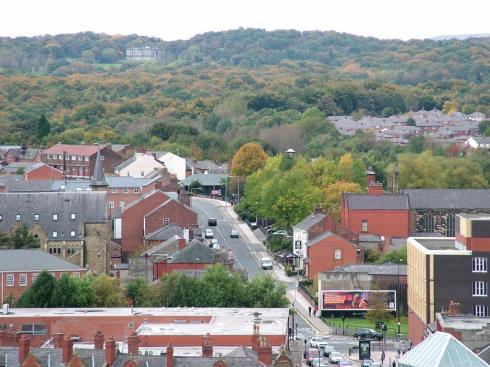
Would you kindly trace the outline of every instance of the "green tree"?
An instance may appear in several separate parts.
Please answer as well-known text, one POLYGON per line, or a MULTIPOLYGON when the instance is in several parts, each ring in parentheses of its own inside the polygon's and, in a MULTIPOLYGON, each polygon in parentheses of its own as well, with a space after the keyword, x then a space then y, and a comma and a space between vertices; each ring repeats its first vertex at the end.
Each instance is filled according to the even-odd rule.
POLYGON ((140 278, 130 280, 127 286, 126 293, 127 298, 131 300, 133 306, 138 307, 145 307, 152 306, 153 302, 153 289, 148 285, 144 279, 140 278))
POLYGON ((51 126, 48 120, 44 114, 42 114, 38 121, 36 126, 37 136, 39 139, 43 138, 49 134, 51 130, 51 126))
POLYGON ((29 233, 27 226, 23 225, 16 228, 13 233, 5 232, 7 233, 0 232, 0 248, 18 249, 35 248, 40 248, 40 242, 38 238, 33 235, 29 233))
POLYGON ((16 307, 33 308, 40 308, 55 307, 54 298, 54 294, 56 287, 56 279, 50 273, 46 271, 42 271, 38 276, 35 282, 31 286, 20 298, 17 302, 16 307))
POLYGON ((56 307, 80 307, 77 301, 78 283, 80 278, 75 277, 67 274, 63 274, 56 282, 56 286, 54 290, 53 295, 52 304, 56 307))
POLYGON ((93 279, 92 285, 94 292, 94 306, 99 307, 118 307, 125 306, 126 304, 123 292, 117 283, 118 281, 117 279, 109 277, 105 275, 99 275, 93 279))
POLYGON ((365 315, 365 318, 370 321, 376 326, 382 323, 387 323, 392 317, 391 313, 386 308, 384 297, 384 293, 371 293, 369 299, 369 309, 365 315))
POLYGON ((252 299, 253 303, 252 307, 263 307, 268 308, 285 307, 289 303, 285 295, 286 291, 284 284, 277 283, 270 275, 264 275, 266 276, 256 277, 251 280, 247 288, 247 294, 252 299))

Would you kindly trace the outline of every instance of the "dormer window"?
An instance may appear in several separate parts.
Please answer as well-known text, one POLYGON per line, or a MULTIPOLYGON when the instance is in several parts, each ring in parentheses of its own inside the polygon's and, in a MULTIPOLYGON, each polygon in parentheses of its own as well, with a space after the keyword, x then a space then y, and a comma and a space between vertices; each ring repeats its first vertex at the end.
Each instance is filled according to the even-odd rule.
POLYGON ((53 221, 57 221, 58 219, 58 214, 53 214, 52 217, 53 221))
POLYGON ((104 160, 104 156, 101 155, 100 159, 101 157, 101 160, 104 160))
POLYGON ((34 214, 34 221, 39 221, 40 217, 39 214, 34 214))
POLYGON ((75 231, 71 231, 70 234, 71 237, 75 237, 75 231))
POLYGON ((21 219, 21 215, 20 214, 16 214, 15 218, 17 222, 18 220, 18 223, 21 219))
POLYGON ((53 231, 52 233, 52 237, 55 238, 59 237, 58 236, 58 232, 57 231, 53 231))
POLYGON ((70 215, 70 219, 73 220, 77 219, 76 218, 76 213, 71 213, 70 215))

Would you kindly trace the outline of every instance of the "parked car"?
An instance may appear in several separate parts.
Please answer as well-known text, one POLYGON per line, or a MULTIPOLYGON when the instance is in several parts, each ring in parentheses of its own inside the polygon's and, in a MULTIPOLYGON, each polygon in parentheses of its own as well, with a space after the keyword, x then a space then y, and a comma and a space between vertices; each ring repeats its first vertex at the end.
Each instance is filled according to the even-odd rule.
POLYGON ((220 245, 219 244, 218 239, 214 238, 210 240, 208 245, 210 248, 219 249, 220 249, 220 245))
POLYGON ((383 338, 383 334, 379 333, 373 329, 369 328, 360 328, 352 335, 356 338, 361 339, 367 339, 381 341, 383 338))
POLYGON ((209 218, 208 221, 208 226, 217 226, 217 219, 215 218, 209 218))
POLYGON ((286 230, 276 230, 271 233, 271 235, 276 236, 283 236, 287 238, 292 238, 292 235, 286 230))
POLYGON ((307 351, 306 356, 306 361, 307 365, 312 366, 312 363, 315 358, 320 358, 320 353, 318 349, 313 348, 309 348, 307 351))
POLYGON ((331 345, 325 345, 321 347, 323 354, 323 356, 328 357, 329 357, 331 353, 336 352, 335 347, 331 345))
POLYGON ((325 345, 328 345, 328 338, 324 337, 314 337, 310 339, 310 346, 315 348, 319 348, 325 345))
POLYGON ((331 353, 329 357, 329 362, 335 364, 339 364, 340 362, 343 358, 342 354, 339 352, 335 351, 331 353))
POLYGON ((373 365, 371 364, 375 362, 371 359, 365 359, 367 360, 363 360, 361 364, 361 367, 369 367, 373 365))
POLYGON ((249 222, 249 225, 251 229, 257 229, 258 227, 258 223, 255 221, 251 221, 253 222, 249 222))
POLYGON ((310 366, 315 367, 327 367, 328 365, 324 362, 322 358, 313 358, 311 361, 311 362, 310 366))
POLYGON ((230 233, 230 237, 233 238, 239 238, 239 234, 237 230, 233 229, 232 229, 230 233))
POLYGON ((265 257, 261 259, 261 266, 263 270, 272 270, 273 268, 273 263, 271 258, 269 258, 265 257))
POLYGON ((204 237, 207 238, 214 238, 214 234, 212 229, 208 228, 204 230, 206 231, 205 232, 204 237))

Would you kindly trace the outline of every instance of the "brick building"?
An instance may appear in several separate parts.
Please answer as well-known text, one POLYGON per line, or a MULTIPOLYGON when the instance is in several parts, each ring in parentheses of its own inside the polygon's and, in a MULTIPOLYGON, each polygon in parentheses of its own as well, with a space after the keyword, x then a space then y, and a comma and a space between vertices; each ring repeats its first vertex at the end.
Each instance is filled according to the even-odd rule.
POLYGON ((124 256, 134 252, 139 248, 143 247, 146 234, 152 233, 170 224, 175 224, 183 228, 193 229, 198 228, 197 215, 190 207, 172 199, 160 190, 155 190, 143 196, 122 208, 121 221, 121 228, 122 250, 124 256))
POLYGON ((320 272, 332 271, 336 268, 344 265, 362 263, 364 254, 361 248, 340 236, 328 231, 326 231, 308 241, 307 244, 307 255, 305 267, 305 274, 311 279, 317 279, 320 272))
POLYGON ((56 277, 60 277, 65 274, 81 277, 86 273, 86 269, 71 263, 38 249, 0 249, 0 277, 1 281, 0 290, 0 303, 3 304, 10 300, 14 304, 32 284, 40 273, 45 270, 56 277))
POLYGON ((103 163, 104 172, 109 173, 113 173, 116 166, 123 160, 119 155, 111 150, 109 146, 103 145, 71 145, 59 143, 41 152, 41 161, 63 172, 66 177, 79 178, 90 178, 94 173, 97 155, 100 149, 101 159, 103 163))
POLYGON ((64 180, 64 172, 51 166, 41 162, 37 162, 27 166, 24 174, 24 178, 26 181, 41 180, 49 180, 53 181, 58 180, 64 180))
POLYGON ((426 334, 427 325, 435 322, 435 313, 443 310, 453 301, 461 304, 460 309, 462 314, 472 314, 478 317, 489 317, 488 284, 490 280, 488 270, 488 260, 490 249, 490 216, 484 215, 461 214, 456 216, 456 238, 432 237, 408 238, 408 296, 409 318, 409 336, 412 343, 416 344, 420 342, 426 334))
POLYGON ((41 192, 9 193, 0 193, 0 231, 11 232, 20 226, 25 225, 31 233, 39 239, 42 250, 97 273, 108 273, 109 257, 108 248, 111 235, 106 206, 107 198, 107 193, 103 192, 41 192))

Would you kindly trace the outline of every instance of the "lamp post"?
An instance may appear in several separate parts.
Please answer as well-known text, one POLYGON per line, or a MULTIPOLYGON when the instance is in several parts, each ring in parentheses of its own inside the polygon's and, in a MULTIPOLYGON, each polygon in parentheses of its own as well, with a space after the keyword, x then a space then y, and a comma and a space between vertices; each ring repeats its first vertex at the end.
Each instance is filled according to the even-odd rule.
POLYGON ((400 318, 399 301, 400 281, 400 264, 401 264, 403 260, 401 259, 399 259, 397 266, 397 284, 396 299, 396 303, 397 323, 397 333, 398 339, 400 336, 400 318))

